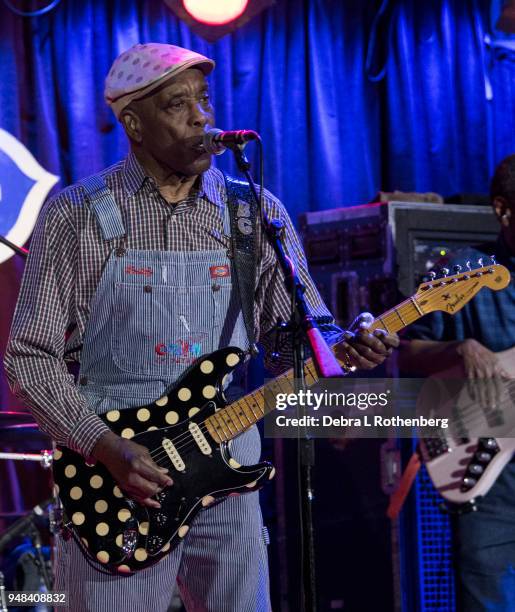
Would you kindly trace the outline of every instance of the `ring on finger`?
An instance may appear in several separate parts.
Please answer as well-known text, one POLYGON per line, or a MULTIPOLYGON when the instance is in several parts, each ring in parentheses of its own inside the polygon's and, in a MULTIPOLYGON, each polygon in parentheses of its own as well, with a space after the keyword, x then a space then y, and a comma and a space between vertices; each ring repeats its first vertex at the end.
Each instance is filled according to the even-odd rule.
POLYGON ((345 350, 343 355, 344 359, 344 370, 347 372, 354 372, 358 369, 357 368, 356 366, 352 364, 349 353, 345 350))

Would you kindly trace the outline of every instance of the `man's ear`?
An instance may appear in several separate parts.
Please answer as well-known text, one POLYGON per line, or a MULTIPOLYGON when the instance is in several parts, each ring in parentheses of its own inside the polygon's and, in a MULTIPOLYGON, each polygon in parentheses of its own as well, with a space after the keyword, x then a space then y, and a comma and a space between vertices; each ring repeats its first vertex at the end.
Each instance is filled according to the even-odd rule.
POLYGON ((128 137, 132 140, 139 143, 141 142, 142 138, 141 121, 137 113, 129 106, 123 110, 120 117, 120 121, 128 137))
POLYGON ((496 216, 501 225, 507 217, 506 214, 509 210, 507 201, 504 197, 500 196, 496 196, 493 200, 492 205, 496 216))

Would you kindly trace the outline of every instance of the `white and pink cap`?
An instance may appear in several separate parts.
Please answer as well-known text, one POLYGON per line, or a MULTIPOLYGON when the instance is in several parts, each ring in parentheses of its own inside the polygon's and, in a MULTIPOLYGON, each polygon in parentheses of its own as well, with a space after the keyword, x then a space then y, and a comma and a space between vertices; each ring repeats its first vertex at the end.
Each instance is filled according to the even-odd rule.
POLYGON ((147 43, 145 44, 136 44, 116 58, 106 79, 105 84, 104 97, 118 119, 123 109, 132 101, 144 96, 156 88, 166 79, 173 77, 187 69, 195 67, 200 69, 207 76, 215 66, 214 61, 202 55, 187 49, 172 45, 159 43, 147 43))

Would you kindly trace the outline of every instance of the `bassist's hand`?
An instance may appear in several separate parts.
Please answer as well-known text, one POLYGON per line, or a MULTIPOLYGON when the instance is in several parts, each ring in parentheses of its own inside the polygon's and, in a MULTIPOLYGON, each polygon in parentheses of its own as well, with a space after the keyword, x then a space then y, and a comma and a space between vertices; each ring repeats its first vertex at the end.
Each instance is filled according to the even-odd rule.
POLYGON ((168 470, 159 466, 153 461, 147 448, 141 445, 119 436, 111 432, 107 432, 99 440, 93 448, 92 457, 104 464, 120 487, 130 497, 143 505, 156 508, 160 507, 159 501, 150 498, 164 487, 173 484, 172 480, 167 474, 168 470))
POLYGON ((503 383, 502 379, 509 377, 508 373, 504 370, 495 353, 490 350, 476 340, 470 338, 458 344, 456 348, 456 352, 462 360, 464 369, 468 380, 469 393, 473 399, 480 401, 483 406, 494 407, 500 402, 502 394, 503 383))

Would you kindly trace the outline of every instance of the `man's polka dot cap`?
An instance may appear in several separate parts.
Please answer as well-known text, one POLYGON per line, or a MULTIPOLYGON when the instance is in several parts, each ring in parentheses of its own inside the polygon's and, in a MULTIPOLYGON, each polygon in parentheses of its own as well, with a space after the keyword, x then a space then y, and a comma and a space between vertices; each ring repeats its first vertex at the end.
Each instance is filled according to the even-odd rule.
POLYGON ((118 120, 121 112, 130 102, 147 94, 159 86, 164 79, 170 78, 189 68, 195 67, 200 69, 206 75, 212 71, 215 65, 214 61, 202 55, 187 49, 172 45, 159 43, 148 43, 144 44, 137 44, 125 51, 115 59, 106 79, 105 84, 104 96, 106 101, 111 107, 118 120))

